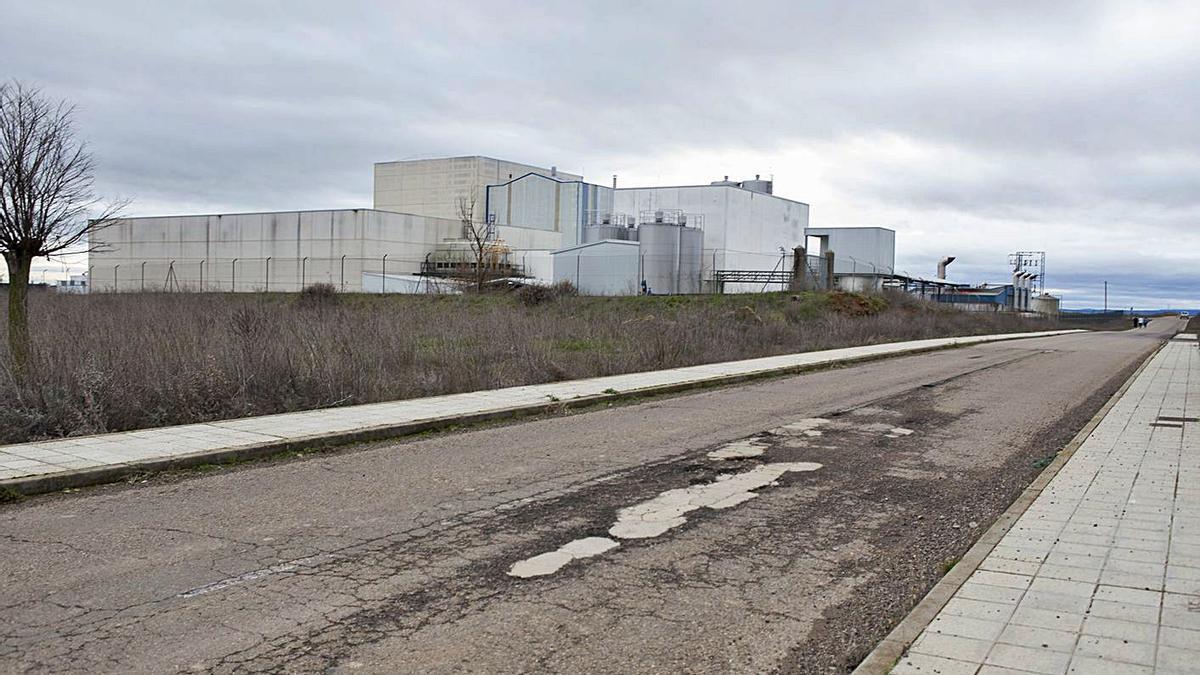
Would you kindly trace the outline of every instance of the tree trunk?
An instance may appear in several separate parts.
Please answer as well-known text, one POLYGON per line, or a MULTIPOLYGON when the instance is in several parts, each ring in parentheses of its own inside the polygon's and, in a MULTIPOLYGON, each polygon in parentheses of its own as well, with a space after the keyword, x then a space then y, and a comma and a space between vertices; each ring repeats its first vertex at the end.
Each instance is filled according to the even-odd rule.
POLYGON ((5 256, 10 278, 8 302, 8 330, 9 348, 13 363, 13 371, 18 380, 23 380, 28 364, 31 348, 28 317, 28 291, 32 257, 19 252, 5 256))

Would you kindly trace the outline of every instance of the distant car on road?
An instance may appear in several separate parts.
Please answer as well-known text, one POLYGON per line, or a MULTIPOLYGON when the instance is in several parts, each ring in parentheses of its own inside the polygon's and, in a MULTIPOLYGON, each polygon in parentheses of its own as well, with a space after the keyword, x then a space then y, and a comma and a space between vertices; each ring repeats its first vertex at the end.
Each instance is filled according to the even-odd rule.
POLYGON ((1179 313, 1179 318, 1184 319, 1189 319, 1190 315, 1188 311, 1184 311, 1179 313))

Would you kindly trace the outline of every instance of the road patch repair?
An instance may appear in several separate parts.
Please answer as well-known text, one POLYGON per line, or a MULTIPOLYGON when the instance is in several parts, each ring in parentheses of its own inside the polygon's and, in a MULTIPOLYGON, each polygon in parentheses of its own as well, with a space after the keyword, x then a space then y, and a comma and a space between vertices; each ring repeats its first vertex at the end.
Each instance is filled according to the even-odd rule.
POLYGON ((265 456, 281 452, 388 438, 456 425, 526 415, 601 402, 745 381, 833 365, 954 347, 1085 332, 1078 329, 921 340, 836 349, 563 382, 523 386, 393 402, 360 405, 0 446, 0 488, 25 495, 115 481, 141 473, 265 456))
MULTIPOLYGON (((754 490, 776 483, 782 475, 789 472, 810 472, 821 468, 821 464, 809 462, 767 464, 738 474, 721 474, 711 483, 670 490, 652 499, 620 510, 617 520, 607 532, 615 539, 647 539, 659 536, 686 523, 685 514, 704 508, 715 510, 727 509, 754 498, 756 494, 754 490)), ((618 547, 620 542, 602 537, 588 537, 572 541, 556 550, 514 563, 508 575, 525 578, 552 574, 573 560, 595 556, 618 547)))
MULTIPOLYGON (((813 472, 822 468, 822 464, 814 462, 774 462, 763 464, 743 472, 719 474, 710 482, 665 491, 653 498, 618 510, 616 522, 607 530, 610 538, 593 536, 576 539, 553 551, 542 553, 514 563, 507 573, 512 577, 527 578, 553 574, 573 561, 596 556, 620 547, 620 540, 652 539, 688 523, 685 514, 702 509, 719 510, 732 508, 756 497, 760 488, 779 485, 779 480, 784 474, 813 472)), ((764 434, 728 443, 706 454, 707 458, 717 461, 742 460, 763 456, 770 447, 771 437, 783 439, 794 436, 809 439, 820 438, 823 434, 819 427, 826 426, 846 430, 885 431, 886 438, 898 438, 912 434, 913 430, 882 424, 861 424, 817 417, 803 419, 770 430, 764 434)), ((804 448, 806 443, 788 442, 789 448, 804 448)))

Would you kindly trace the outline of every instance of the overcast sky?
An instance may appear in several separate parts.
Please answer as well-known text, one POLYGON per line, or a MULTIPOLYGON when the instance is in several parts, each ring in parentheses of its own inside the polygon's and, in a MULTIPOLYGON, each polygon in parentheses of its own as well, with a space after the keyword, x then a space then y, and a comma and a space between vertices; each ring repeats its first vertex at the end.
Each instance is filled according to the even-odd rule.
POLYGON ((1007 253, 1018 250, 1047 251, 1047 287, 1071 306, 1098 306, 1107 279, 1111 306, 1200 306, 1200 2, 1135 1, 735 2, 415 2, 100 1, 0 0, 0 63, 5 74, 77 103, 80 128, 97 155, 101 193, 132 198, 131 215, 371 206, 372 163, 403 158, 479 154, 562 168, 606 185, 615 172, 623 185, 697 183, 729 176, 774 175, 776 194, 812 204, 812 226, 881 225, 897 230, 897 267, 915 276, 932 276, 938 258, 956 254, 950 278, 973 283, 1008 279, 1007 253))

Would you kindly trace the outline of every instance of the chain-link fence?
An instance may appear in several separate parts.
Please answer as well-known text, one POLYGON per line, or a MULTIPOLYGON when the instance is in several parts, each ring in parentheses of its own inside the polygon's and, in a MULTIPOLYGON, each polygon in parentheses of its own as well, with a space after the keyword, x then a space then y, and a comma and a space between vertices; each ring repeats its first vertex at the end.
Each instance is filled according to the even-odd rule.
POLYGON ((583 293, 600 295, 738 293, 830 288, 834 280, 831 257, 806 255, 798 266, 792 253, 739 258, 710 250, 698 257, 670 253, 663 255, 647 253, 636 242, 611 241, 559 251, 520 251, 478 260, 469 256, 450 259, 430 254, 422 258, 364 257, 254 257, 187 259, 121 259, 110 256, 96 256, 89 267, 89 285, 91 292, 295 292, 314 284, 328 284, 344 292, 442 293, 476 282, 550 283, 568 280, 583 293), (747 265, 725 269, 727 263, 747 265))

